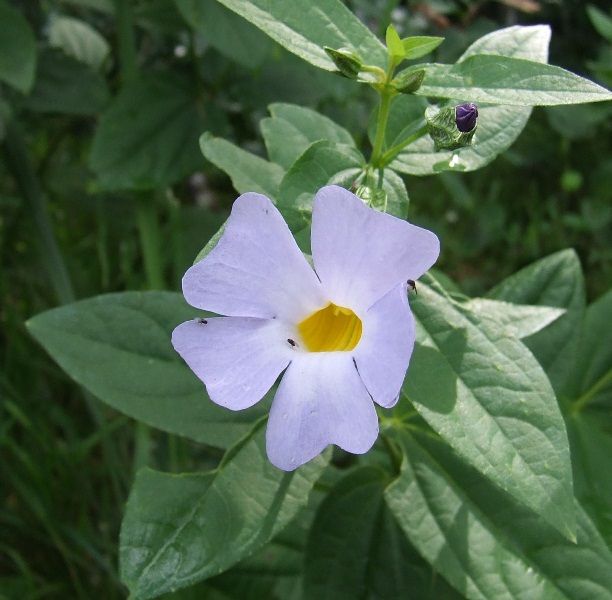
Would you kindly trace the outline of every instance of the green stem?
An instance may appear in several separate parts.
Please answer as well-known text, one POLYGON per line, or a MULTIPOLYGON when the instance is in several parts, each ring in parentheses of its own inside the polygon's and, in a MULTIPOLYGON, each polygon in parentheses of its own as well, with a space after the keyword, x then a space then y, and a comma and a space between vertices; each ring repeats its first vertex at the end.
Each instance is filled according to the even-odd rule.
POLYGON ((38 234, 36 238, 44 265, 54 290, 57 299, 60 304, 66 304, 74 301, 75 296, 69 274, 55 237, 40 183, 31 161, 21 132, 17 124, 11 121, 7 125, 3 145, 6 163, 8 168, 15 180, 29 212, 33 218, 38 234))
POLYGON ((380 103, 378 113, 376 127, 376 132, 370 164, 375 167, 379 167, 384 147, 387 125, 392 97, 392 94, 385 85, 381 92, 380 103))
POLYGON ((383 167, 390 163, 402 149, 419 139, 428 133, 427 125, 424 125, 414 133, 398 144, 392 147, 385 152, 380 159, 380 165, 383 167))
POLYGON ((160 249, 161 247, 161 238, 155 201, 151 197, 139 196, 137 199, 137 221, 139 232, 148 289, 155 290, 164 288, 164 282, 162 260, 160 249))
POLYGON ((591 388, 580 397, 571 407, 571 412, 575 414, 583 410, 597 394, 602 389, 612 382, 612 369, 611 369, 595 382, 591 388))
POLYGON ((133 15, 130 0, 113 0, 115 10, 117 29, 118 52, 122 79, 126 81, 133 79, 137 73, 137 55, 135 37, 133 23, 133 15))

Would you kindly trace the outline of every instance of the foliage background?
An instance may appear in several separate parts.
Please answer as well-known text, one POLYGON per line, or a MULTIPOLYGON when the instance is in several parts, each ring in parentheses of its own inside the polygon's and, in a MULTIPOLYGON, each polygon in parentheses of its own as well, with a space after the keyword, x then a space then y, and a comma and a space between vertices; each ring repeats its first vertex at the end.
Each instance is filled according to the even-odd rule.
MULTIPOLYGON (((178 290, 180 278, 200 248, 224 220, 235 195, 229 178, 203 159, 196 143, 201 131, 210 130, 255 153, 265 154, 258 127, 271 102, 291 102, 319 109, 356 134, 358 142, 367 150, 366 130, 375 101, 374 92, 299 61, 237 17, 216 7, 200 18, 189 1, 142 0, 134 2, 138 70, 149 78, 136 103, 146 112, 149 99, 169 94, 168 132, 155 125, 133 137, 128 120, 106 140, 100 140, 100 116, 118 92, 123 79, 113 2, 102 0, 12 2, 27 20, 36 39, 37 66, 33 89, 23 94, 4 84, 0 89, 0 129, 5 129, 0 170, 1 334, 0 507, 0 598, 117 598, 126 596, 117 574, 116 556, 118 528, 134 473, 142 464, 176 472, 214 465, 218 457, 208 448, 142 426, 83 395, 26 332, 24 322, 34 314, 67 301, 113 291, 165 288, 178 290), (143 145, 160 143, 174 143, 182 160, 165 170, 163 163, 133 165, 143 145), (43 199, 66 268, 55 262, 48 245, 40 244, 43 199), (139 185, 117 186, 129 165, 144 175, 139 185), (73 17, 99 33, 75 34, 65 17, 73 17)), ((610 105, 536 108, 525 130, 509 151, 485 168, 473 173, 407 178, 411 220, 435 230, 444 242, 439 268, 451 276, 466 293, 479 295, 524 265, 562 248, 575 247, 585 271, 589 303, 599 297, 612 284, 611 195, 612 167, 610 105)), ((447 39, 435 54, 439 62, 453 62, 475 38, 505 25, 549 23, 553 28, 550 61, 610 86, 612 82, 612 44, 595 30, 582 1, 436 1, 354 0, 347 4, 381 37, 390 19, 405 34, 444 35, 447 39)), ((205 593, 225 593, 223 578, 205 593)), ((0 20, 0 38, 10 34, 0 20)))

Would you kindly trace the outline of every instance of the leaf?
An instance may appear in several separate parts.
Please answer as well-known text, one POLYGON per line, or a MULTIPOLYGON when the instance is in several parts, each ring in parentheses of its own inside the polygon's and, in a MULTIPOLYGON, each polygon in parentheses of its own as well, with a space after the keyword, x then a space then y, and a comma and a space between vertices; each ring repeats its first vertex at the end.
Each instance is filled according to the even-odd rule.
POLYGON ((146 469, 140 471, 129 499, 120 537, 120 574, 134 598, 147 599, 190 585, 226 570, 272 538, 306 505, 310 491, 327 463, 321 456, 294 472, 286 473, 272 466, 266 457, 264 429, 261 424, 227 453, 219 468, 210 473, 174 475, 146 469))
POLYGON ((592 406, 596 404, 612 407, 612 346, 608 337, 601 334, 609 329, 612 310, 612 290, 610 290, 589 306, 585 315, 576 363, 572 378, 575 383, 573 389, 575 402, 575 406, 580 409, 588 405, 592 406))
POLYGON ((446 98, 464 98, 474 102, 520 106, 550 106, 612 100, 612 93, 606 89, 591 81, 559 67, 523 59, 483 54, 477 54, 453 65, 434 64, 425 66, 426 71, 425 78, 421 86, 415 93, 419 95, 446 98))
POLYGON ((410 302, 417 321, 417 341, 402 392, 434 430, 465 460, 474 466, 494 483, 530 508, 569 538, 573 537, 575 529, 571 469, 568 442, 564 422, 548 379, 538 363, 524 345, 514 337, 507 336, 502 330, 434 292, 421 282, 417 294, 410 302))
POLYGON ((597 32, 610 43, 612 43, 612 18, 606 14, 594 5, 589 4, 586 9, 590 20, 597 32))
POLYGON ((197 311, 186 304, 180 294, 164 292, 126 292, 100 296, 41 313, 27 322, 29 331, 70 377, 104 402, 125 414, 162 430, 188 437, 197 441, 224 448, 232 444, 249 430, 253 422, 265 412, 265 408, 259 405, 246 411, 232 412, 217 406, 208 399, 203 385, 183 362, 171 346, 170 337, 175 325, 197 316, 197 311))
POLYGON ((488 298, 519 304, 541 305, 558 307, 566 310, 565 314, 547 328, 526 339, 525 343, 529 347, 545 370, 557 394, 563 391, 575 366, 579 340, 578 332, 583 318, 585 307, 585 296, 583 275, 578 257, 573 250, 563 250, 533 263, 507 278, 487 293, 488 298))
POLYGON ((391 23, 386 30, 386 42, 388 53, 391 59, 393 59, 395 63, 399 63, 405 56, 405 50, 404 45, 393 25, 391 23))
POLYGON ((0 2, 0 79, 12 87, 24 93, 28 93, 34 82, 36 63, 36 42, 34 34, 27 21, 21 13, 4 2, 0 2))
POLYGON ((26 108, 35 111, 79 115, 95 115, 102 111, 109 101, 109 92, 104 78, 90 67, 82 63, 58 50, 46 49, 40 53, 35 85, 25 101, 26 108))
POLYGON ((435 579, 435 574, 406 540, 383 501, 383 493, 389 478, 381 469, 366 466, 357 469, 345 477, 334 487, 320 506, 309 536, 304 565, 304 598, 351 600, 358 598, 373 598, 394 600, 398 598, 413 598, 437 600, 459 597, 441 581, 435 579))
POLYGON ((354 146, 332 143, 324 140, 313 143, 294 163, 284 176, 280 185, 278 206, 293 231, 300 230, 310 223, 312 208, 312 201, 316 192, 322 187, 329 183, 336 182, 333 177, 345 170, 361 167, 365 164, 365 160, 354 146))
POLYGON ((465 303, 465 307, 481 318, 493 320, 507 334, 520 339, 527 337, 545 328, 565 313, 565 309, 543 306, 536 306, 516 304, 483 298, 474 298, 465 303))
MULTIPOLYGON (((455 151, 435 152, 433 140, 429 136, 425 136, 406 147, 391 164, 392 168, 402 172, 417 175, 426 175, 448 170, 472 171, 481 168, 492 161, 515 141, 525 126, 532 111, 530 107, 505 106, 500 105, 479 105, 478 127, 474 140, 474 144, 455 151)), ((551 33, 549 26, 515 26, 492 32, 478 39, 464 53, 458 62, 476 54, 491 54, 523 58, 544 63, 548 61, 548 47, 551 33)), ((396 131, 397 138, 394 143, 398 143, 412 132, 401 133, 400 129, 406 127, 406 123, 416 122, 415 130, 424 123, 423 116, 427 103, 419 104, 409 97, 398 98, 390 113, 397 113, 396 121, 402 123, 396 131), (402 121, 402 113, 406 114, 402 121)), ((458 104, 458 100, 449 103, 458 104)))
POLYGON ((314 2, 305 3, 293 0, 217 0, 223 5, 237 13, 291 52, 315 66, 331 71, 337 70, 334 64, 322 48, 326 46, 336 49, 347 47, 366 59, 369 63, 384 67, 386 63, 386 52, 384 47, 370 30, 339 0, 318 0, 314 2))
POLYGON ((280 165, 286 170, 313 142, 321 140, 348 145, 355 145, 352 136, 343 128, 330 119, 311 109, 292 104, 275 103, 269 107, 272 117, 263 119, 260 123, 262 133, 270 159, 280 165))
POLYGON ((108 56, 110 48, 104 37, 87 23, 75 18, 63 16, 55 16, 50 20, 48 35, 51 46, 61 48, 66 54, 96 70, 100 69, 108 56))
POLYGON ((405 59, 410 60, 420 58, 432 52, 444 41, 444 37, 426 36, 413 36, 402 39, 402 42, 404 50, 405 59))
POLYGON ((152 189, 172 184, 196 170, 202 164, 198 147, 199 132, 217 119, 223 123, 223 116, 209 103, 205 112, 196 99, 194 87, 189 80, 165 72, 151 73, 126 84, 101 117, 93 142, 90 164, 104 189, 152 189))
POLYGON ((519 506, 472 469, 461 463, 447 447, 425 434, 409 435, 405 433, 400 437, 404 455, 400 476, 386 491, 385 497, 405 534, 424 557, 468 599, 487 600, 491 598, 540 598, 548 600, 585 598, 612 599, 612 556, 585 512, 577 505, 577 543, 569 542, 539 517, 519 506))
POLYGON ((220 138, 216 138, 207 132, 200 137, 200 147, 203 155, 214 164, 229 175, 235 188, 239 193, 254 192, 262 193, 275 202, 278 197, 278 189, 284 172, 282 168, 242 149, 228 141, 220 138))
POLYGON ((206 41, 227 57, 248 68, 252 69, 262 65, 273 46, 270 40, 255 27, 218 2, 195 0, 174 0, 179 11, 189 25, 194 29, 205 36, 206 41))
POLYGON ((610 457, 612 453, 612 420, 609 415, 592 412, 588 413, 584 411, 571 413, 567 420, 568 432, 571 444, 572 458, 576 496, 590 513, 597 524, 599 530, 609 546, 612 547, 612 478, 605 475, 609 470, 610 457))

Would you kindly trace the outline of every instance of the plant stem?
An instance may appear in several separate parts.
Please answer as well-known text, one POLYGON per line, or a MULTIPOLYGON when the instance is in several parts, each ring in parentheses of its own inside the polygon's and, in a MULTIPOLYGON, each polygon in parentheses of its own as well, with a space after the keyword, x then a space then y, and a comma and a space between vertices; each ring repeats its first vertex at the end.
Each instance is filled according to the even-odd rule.
POLYGON ((19 127, 12 121, 7 124, 3 145, 6 163, 8 168, 15 180, 27 207, 28 211, 32 216, 38 233, 36 237, 42 259, 59 304, 66 304, 74 301, 75 296, 69 274, 55 237, 46 204, 38 178, 31 161, 19 127))
POLYGON ((118 52, 122 78, 124 82, 133 79, 137 73, 137 56, 131 4, 129 0, 113 0, 115 11, 117 27, 117 32, 118 52))
POLYGON ((583 410, 596 395, 598 392, 612 382, 612 369, 608 371, 592 385, 590 389, 585 392, 582 396, 575 401, 571 407, 572 414, 575 414, 583 410))
POLYGON ((136 214, 142 252, 147 282, 147 288, 153 290, 164 288, 164 282, 162 260, 160 250, 160 233, 156 205, 152 198, 144 195, 139 195, 137 199, 136 214))
MULTIPOLYGON (((374 167, 379 167, 384 147, 387 124, 392 97, 392 94, 385 84, 385 86, 380 93, 381 95, 376 126, 376 132, 370 164, 374 167)), ((389 80, 389 73, 387 77, 389 80)))
POLYGON ((379 162, 381 167, 385 166, 393 160, 401 150, 410 144, 419 139, 428 133, 427 125, 424 125, 411 135, 400 143, 387 150, 381 157, 379 162))

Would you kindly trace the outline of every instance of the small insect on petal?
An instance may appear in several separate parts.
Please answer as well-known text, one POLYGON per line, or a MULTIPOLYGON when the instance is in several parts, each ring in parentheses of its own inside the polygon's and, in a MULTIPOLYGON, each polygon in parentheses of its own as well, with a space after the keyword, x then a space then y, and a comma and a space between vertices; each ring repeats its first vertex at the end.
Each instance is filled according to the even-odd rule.
POLYGON ((409 279, 408 281, 407 279, 407 284, 410 289, 410 291, 414 291, 416 295, 417 293, 416 282, 413 280, 409 279))
POLYGON ((200 324, 206 325, 208 322, 207 320, 203 318, 200 318, 196 321, 200 324))
POLYGON ((290 346, 295 347, 297 346, 297 343, 292 339, 288 338, 287 341, 288 342, 290 346))

